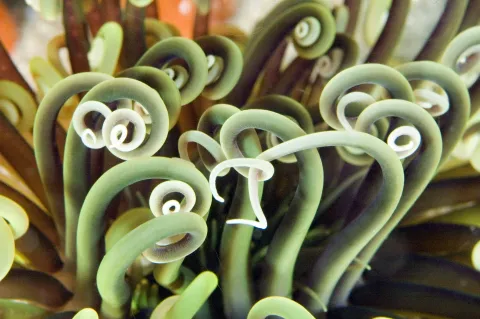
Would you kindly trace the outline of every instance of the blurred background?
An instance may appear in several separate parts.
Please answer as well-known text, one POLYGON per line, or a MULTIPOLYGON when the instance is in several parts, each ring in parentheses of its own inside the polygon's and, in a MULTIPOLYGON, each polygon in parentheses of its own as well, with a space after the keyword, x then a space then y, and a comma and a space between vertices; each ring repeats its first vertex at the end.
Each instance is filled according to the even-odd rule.
MULTIPOLYGON (((64 32, 61 21, 45 21, 33 8, 36 0, 0 0, 0 38, 11 54, 14 61, 22 74, 33 85, 28 66, 29 60, 35 56, 46 57, 46 44, 54 36, 64 32)), ((407 60, 419 51, 424 41, 428 38, 445 7, 446 1, 456 1, 454 0, 412 0, 412 7, 401 43, 397 49, 396 58, 400 60, 407 60)), ((211 0, 212 12, 211 24, 227 23, 236 25, 247 33, 251 32, 255 24, 259 20, 274 6, 282 0, 211 0)), ((157 0, 161 19, 176 25, 182 32, 184 36, 191 37, 196 7, 194 0, 157 0)), ((379 34, 386 20, 391 0, 363 0, 361 11, 378 16, 372 21, 379 21, 374 25, 364 25, 363 20, 358 21, 363 27, 359 28, 355 38, 359 44, 363 53, 360 59, 368 54, 369 49, 376 39, 365 38, 365 34, 379 34), (369 10, 369 7, 382 8, 385 10, 369 10), (373 32, 365 30, 373 28, 379 33, 373 32)), ((343 3, 343 0, 323 0, 333 6, 343 3)), ((66 57, 66 51, 62 53, 66 57)))

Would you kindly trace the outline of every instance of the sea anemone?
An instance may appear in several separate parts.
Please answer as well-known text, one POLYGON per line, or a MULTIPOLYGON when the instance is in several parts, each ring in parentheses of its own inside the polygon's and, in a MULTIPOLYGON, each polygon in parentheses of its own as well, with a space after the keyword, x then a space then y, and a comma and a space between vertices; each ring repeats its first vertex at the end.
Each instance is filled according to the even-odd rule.
POLYGON ((3 44, 0 48, 0 318, 204 318, 253 319, 277 316, 289 319, 328 318, 472 318, 480 316, 480 198, 477 191, 480 180, 480 0, 447 0, 435 27, 417 50, 402 47, 404 55, 395 54, 416 1, 404 0, 283 0, 263 17, 248 36, 238 27, 225 24, 210 25, 215 0, 195 1, 193 39, 183 37, 175 25, 159 20, 160 1, 148 0, 27 0, 44 19, 62 19, 65 31, 46 44, 47 58, 33 57, 29 65, 35 89, 19 73, 3 44), (67 47, 69 60, 66 66, 59 51, 67 47))

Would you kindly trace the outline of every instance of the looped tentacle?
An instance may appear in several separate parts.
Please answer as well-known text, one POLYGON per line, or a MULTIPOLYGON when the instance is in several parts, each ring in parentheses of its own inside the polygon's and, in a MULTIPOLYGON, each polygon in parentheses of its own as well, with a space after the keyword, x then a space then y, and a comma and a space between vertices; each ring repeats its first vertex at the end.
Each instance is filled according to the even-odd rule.
POLYGON ((270 316, 274 315, 279 316, 286 319, 314 319, 315 317, 306 309, 301 305, 294 301, 288 298, 274 296, 276 297, 269 297, 259 300, 252 308, 249 312, 247 319, 261 319, 270 316))
MULTIPOLYGON (((402 219, 424 190, 436 172, 439 164, 442 152, 442 142, 440 130, 433 118, 425 110, 410 102, 392 99, 374 103, 365 109, 359 117, 357 124, 356 129, 360 131, 366 131, 375 121, 386 116, 393 116, 401 118, 412 124, 416 129, 415 133, 422 137, 422 149, 416 156, 415 160, 408 165, 405 170, 405 181, 403 194, 392 216, 378 233, 374 237, 358 256, 363 263, 368 264, 377 250, 388 236, 402 219)), ((356 267, 346 272, 336 289, 332 302, 333 304, 338 305, 345 304, 349 294, 355 284, 361 276, 364 267, 356 267)), ((376 188, 372 180, 369 186, 373 189, 376 188)))
MULTIPOLYGON (((101 228, 107 205, 117 193, 127 186, 141 180, 158 178, 183 181, 193 188, 197 196, 197 200, 192 210, 201 217, 207 213, 211 203, 211 196, 209 192, 208 182, 198 170, 190 163, 182 160, 157 157, 133 159, 115 166, 102 175, 92 187, 86 197, 79 216, 77 237, 77 281, 74 302, 83 305, 94 304, 95 297, 94 288, 96 270, 99 264, 98 255, 98 243, 101 238, 101 228)), ((147 249, 155 245, 160 240, 183 232, 179 232, 166 235, 159 231, 155 231, 155 227, 162 225, 162 219, 167 218, 172 221, 184 218, 188 220, 191 213, 171 214, 157 218, 150 225, 156 225, 144 235, 146 241, 141 240, 141 245, 135 248, 135 258, 147 249), (162 236, 156 240, 150 240, 162 236)), ((164 262, 182 259, 182 244, 189 242, 192 238, 187 236, 179 242, 172 245, 180 249, 158 248, 157 252, 164 262)), ((116 243, 120 246, 115 250, 121 255, 125 246, 116 243)), ((125 262, 125 270, 134 260, 130 260, 125 262)), ((168 234, 177 228, 168 226, 168 234)), ((113 262, 118 262, 118 258, 114 257, 113 262)), ((122 243, 126 236, 121 239, 122 243)), ((193 247, 188 245, 184 247, 193 247)))
POLYGON ((204 36, 198 38, 195 40, 205 53, 207 57, 208 76, 206 85, 202 93, 203 96, 211 100, 218 100, 224 97, 234 88, 238 81, 242 72, 243 64, 242 53, 236 44, 231 40, 222 36, 204 36))
MULTIPOLYGON (((49 90, 41 102, 38 109, 35 119, 33 136, 35 156, 39 173, 46 192, 49 211, 52 215, 58 232, 60 236, 61 241, 66 240, 65 246, 67 259, 73 258, 74 246, 75 228, 76 222, 70 223, 69 206, 68 202, 64 205, 64 192, 63 181, 60 168, 62 167, 55 144, 54 129, 57 117, 63 105, 74 95, 81 92, 87 91, 102 82, 113 78, 109 75, 91 72, 72 75, 59 82, 49 90), (65 210, 68 216, 65 219, 65 210)), ((73 194, 83 189, 86 194, 86 188, 85 173, 80 180, 76 180, 72 188, 69 188, 68 180, 65 175, 66 180, 66 188, 67 194, 73 194)), ((74 169, 79 170, 84 164, 74 169)), ((71 197, 67 196, 66 200, 71 197)))
POLYGON ((188 66, 188 72, 189 78, 180 90, 181 96, 181 104, 184 105, 189 103, 201 94, 206 84, 208 75, 207 59, 200 46, 191 40, 177 37, 172 37, 159 42, 146 51, 144 55, 139 60, 136 65, 139 66, 152 66, 161 68, 173 58, 179 58, 184 60, 188 66))
POLYGON ((227 101, 232 104, 236 105, 240 105, 244 104, 250 94, 259 73, 262 69, 267 61, 271 53, 284 37, 287 32, 297 30, 297 38, 301 43, 293 41, 296 49, 299 56, 306 59, 313 59, 318 57, 325 53, 333 43, 335 36, 335 21, 328 8, 319 3, 303 2, 297 3, 288 1, 276 7, 264 20, 264 25, 257 27, 244 52, 244 59, 245 63, 244 70, 237 85, 229 95, 227 101), (309 31, 320 31, 312 36, 309 31), (317 22, 309 23, 313 21, 317 22))
POLYGON ((17 203, 6 197, 0 195, 0 262, 0 281, 7 275, 13 263, 15 254, 15 246, 14 241, 22 236, 26 233, 29 226, 29 221, 28 216, 22 207, 20 207, 17 203))
POLYGON ((274 167, 268 162, 256 159, 242 158, 238 159, 232 159, 226 160, 220 163, 212 170, 209 178, 210 188, 214 198, 218 201, 223 202, 225 201, 218 193, 215 183, 216 178, 225 168, 234 167, 246 167, 250 168, 248 179, 249 179, 249 195, 251 204, 258 221, 253 221, 241 219, 233 219, 227 220, 226 224, 244 224, 263 229, 267 228, 267 220, 260 206, 260 199, 258 194, 259 192, 257 183, 263 181, 270 179, 274 173, 274 167))

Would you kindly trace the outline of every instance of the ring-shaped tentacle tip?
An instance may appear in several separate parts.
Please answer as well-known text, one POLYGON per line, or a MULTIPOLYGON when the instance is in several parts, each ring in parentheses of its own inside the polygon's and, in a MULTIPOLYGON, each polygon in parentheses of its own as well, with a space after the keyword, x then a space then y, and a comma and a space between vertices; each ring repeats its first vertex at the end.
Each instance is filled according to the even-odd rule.
POLYGON ((341 97, 338 103, 336 113, 339 121, 343 128, 347 131, 353 131, 354 129, 353 127, 355 122, 355 118, 347 118, 346 113, 346 109, 350 104, 355 103, 360 104, 365 107, 377 101, 369 94, 362 92, 353 92, 345 95, 341 97))
POLYGON ((166 181, 155 187, 150 196, 149 201, 149 206, 154 216, 158 217, 164 215, 175 213, 191 212, 196 202, 196 196, 192 187, 185 182, 172 180, 170 181, 166 181), (166 196, 175 193, 181 194, 184 198, 184 202, 180 203, 176 200, 171 200, 165 201, 166 196))
POLYGON ((107 119, 112 112, 108 106, 98 101, 87 101, 78 105, 73 114, 72 119, 72 124, 75 131, 81 138, 84 145, 92 149, 99 149, 105 146, 105 142, 102 135, 102 131, 98 131, 94 132, 92 129, 88 128, 85 122, 85 118, 89 112, 98 112, 107 119))
POLYGON ((300 21, 295 27, 293 33, 293 39, 295 43, 299 46, 304 47, 308 47, 312 45, 317 41, 320 36, 321 32, 321 23, 317 18, 313 17, 306 17, 300 21))
POLYGON ((180 90, 184 87, 189 80, 189 72, 183 66, 177 65, 173 65, 171 66, 165 67, 163 70, 174 82, 177 88, 180 90))
MULTIPOLYGON (((188 143, 192 142, 197 144, 204 148, 213 158, 215 161, 215 163, 204 163, 205 167, 211 172, 214 166, 226 160, 225 155, 219 143, 214 139, 208 135, 200 131, 195 130, 191 130, 186 132, 181 135, 178 141, 178 149, 180 157, 185 160, 191 162, 191 160, 188 154, 188 143)), ((226 167, 226 169, 222 171, 217 175, 222 177, 229 173, 230 169, 226 167)))
POLYGON ((15 255, 15 246, 14 241, 24 235, 28 229, 29 225, 29 221, 28 216, 22 207, 15 202, 8 198, 0 195, 0 281, 6 276, 12 267, 15 255))
POLYGON ((450 107, 449 99, 447 95, 443 92, 440 94, 428 89, 414 89, 415 102, 420 106, 428 111, 433 117, 437 117, 447 113, 450 107))
POLYGON ((399 159, 403 159, 413 154, 419 147, 421 143, 421 135, 419 131, 415 128, 411 126, 400 126, 391 132, 387 139, 387 143, 398 155, 399 159), (409 138, 408 143, 401 145, 397 144, 398 139, 404 136, 409 138))
POLYGON ((227 220, 227 224, 241 224, 248 225, 262 229, 267 229, 267 220, 261 208, 258 192, 258 182, 269 180, 274 175, 274 167, 270 162, 258 159, 250 158, 233 158, 219 163, 212 171, 209 178, 210 187, 213 197, 220 202, 224 202, 224 199, 219 194, 216 188, 216 179, 220 172, 221 172, 226 168, 230 168, 243 167, 250 168, 248 178, 249 197, 253 210, 258 221, 254 221, 242 219, 233 219, 227 220))
POLYGON ((207 59, 208 75, 206 85, 209 85, 217 81, 221 75, 223 71, 224 67, 224 62, 222 58, 218 56, 212 55, 207 55, 207 59))
POLYGON ((129 109, 117 109, 111 113, 105 120, 102 127, 102 136, 105 143, 109 149, 116 149, 122 152, 130 152, 138 148, 145 140, 147 133, 145 122, 140 114, 133 110, 129 109), (125 143, 128 135, 128 130, 125 122, 133 124, 134 128, 132 139, 130 142, 125 143))

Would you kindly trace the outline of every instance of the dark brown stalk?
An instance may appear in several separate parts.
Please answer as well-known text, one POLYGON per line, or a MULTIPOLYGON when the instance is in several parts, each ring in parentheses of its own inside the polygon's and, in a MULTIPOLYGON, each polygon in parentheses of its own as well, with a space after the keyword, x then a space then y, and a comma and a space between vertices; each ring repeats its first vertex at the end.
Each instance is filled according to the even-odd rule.
POLYGON ((49 275, 36 271, 21 269, 12 269, 0 284, 0 298, 19 299, 30 300, 49 307, 56 308, 62 306, 71 298, 72 294, 58 281, 49 275))
POLYGON ((21 193, 15 189, 4 183, 0 181, 0 194, 9 198, 17 203, 24 209, 28 216, 30 224, 35 226, 42 231, 42 232, 56 247, 60 247, 59 237, 56 231, 55 226, 52 219, 33 202, 31 201, 21 193))
POLYGON ((0 113, 0 152, 13 167, 45 207, 49 207, 48 206, 45 194, 38 171, 36 167, 36 162, 33 149, 29 145, 18 132, 12 124, 0 113))
POLYGON ((146 14, 146 9, 138 7, 127 1, 124 20, 124 41, 123 48, 124 68, 133 67, 136 63, 146 50, 145 31, 144 21, 146 14))
POLYGON ((281 75, 279 80, 273 89, 271 93, 276 94, 287 95, 291 91, 300 75, 307 69, 311 69, 316 61, 314 60, 308 60, 298 57, 289 65, 281 75))
POLYGON ((103 18, 104 22, 112 21, 116 22, 120 24, 121 24, 121 15, 120 0, 102 0, 101 7, 101 11, 103 18))
POLYGON ((208 35, 209 31, 210 10, 205 14, 200 11, 197 6, 197 8, 194 23, 193 38, 195 39, 202 36, 207 35, 208 35))
POLYGON ((103 23, 102 13, 98 1, 94 0, 92 2, 88 12, 87 11, 86 17, 92 36, 94 37, 104 22, 103 23))
POLYGON ((362 4, 363 0, 345 0, 345 5, 348 7, 349 11, 349 20, 346 31, 346 34, 353 36, 355 32, 357 25, 358 18, 360 14, 360 8, 362 4))
POLYGON ((88 72, 90 69, 87 55, 89 48, 85 18, 83 12, 81 2, 74 0, 64 0, 63 9, 63 21, 65 32, 67 46, 71 65, 73 73, 88 72))
POLYGON ((278 81, 281 73, 280 71, 280 67, 288 44, 286 40, 283 40, 278 46, 268 60, 265 66, 264 74, 262 79, 262 83, 258 92, 259 97, 269 94, 270 92, 278 81))
POLYGON ((15 250, 25 256, 31 268, 47 273, 54 273, 60 270, 63 264, 57 251, 54 246, 36 226, 30 224, 26 233, 21 237, 15 241, 15 250))
POLYGON ((407 17, 410 5, 410 1, 398 0, 393 0, 389 12, 389 17, 375 45, 367 58, 367 63, 376 63, 387 64, 392 56, 402 34, 407 17))
POLYGON ((447 1, 444 11, 436 27, 430 36, 422 49, 414 59, 418 61, 427 60, 437 61, 441 56, 445 48, 457 33, 462 22, 462 18, 467 8, 468 0, 457 0, 455 1, 447 1))
POLYGON ((157 5, 156 0, 154 0, 151 4, 147 6, 146 11, 146 17, 150 18, 159 19, 159 14, 157 5))

